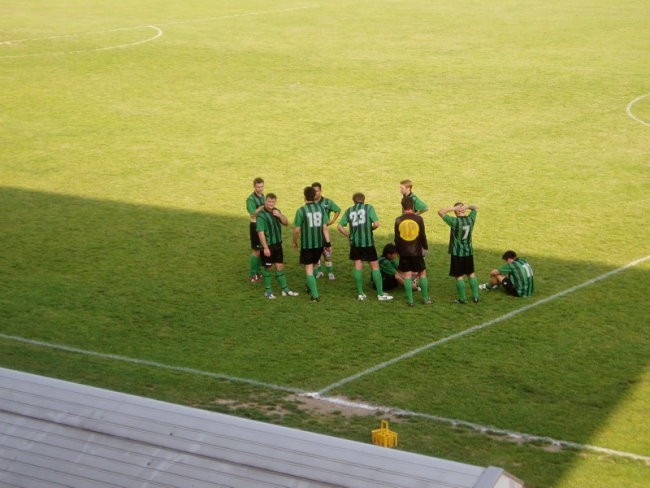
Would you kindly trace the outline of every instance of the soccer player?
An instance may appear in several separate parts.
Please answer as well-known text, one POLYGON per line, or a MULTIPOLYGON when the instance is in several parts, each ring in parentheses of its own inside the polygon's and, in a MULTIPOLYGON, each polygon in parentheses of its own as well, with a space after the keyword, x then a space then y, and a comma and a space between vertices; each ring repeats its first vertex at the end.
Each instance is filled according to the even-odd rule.
POLYGON ((260 243, 256 223, 257 215, 261 212, 264 207, 265 202, 264 187, 264 180, 260 177, 253 179, 253 185, 254 191, 246 198, 246 206, 250 221, 249 228, 250 232, 251 254, 249 260, 249 281, 252 283, 259 283, 262 277, 261 270, 260 243))
POLYGON ((475 275, 473 255, 472 234, 476 219, 478 207, 474 205, 465 205, 461 202, 456 202, 454 206, 438 210, 438 214, 450 228, 448 251, 451 257, 449 276, 455 277, 458 298, 454 303, 467 304, 464 276, 468 276, 469 285, 472 292, 472 299, 477 305, 480 301, 478 280, 475 275), (447 215, 452 211, 456 216, 447 215), (471 210, 468 216, 467 209, 471 210))
POLYGON ((525 259, 518 257, 515 251, 509 250, 502 255, 505 264, 499 268, 491 271, 489 283, 481 284, 480 289, 495 289, 501 284, 506 292, 515 297, 527 297, 531 296, 534 290, 534 275, 533 270, 529 263, 525 259))
POLYGON ((282 225, 288 226, 288 219, 276 206, 277 196, 270 192, 266 197, 263 210, 258 213, 257 218, 257 231, 262 251, 261 255, 263 264, 262 274, 264 279, 265 295, 266 299, 274 299, 276 298, 271 289, 271 268, 275 266, 276 274, 276 278, 281 287, 281 295, 295 297, 299 294, 289 289, 284 271, 284 266, 282 240, 282 225))
POLYGON ((296 211, 294 222, 293 247, 298 250, 298 243, 300 239, 300 263, 305 266, 306 280, 312 302, 318 302, 320 299, 314 274, 314 267, 319 261, 321 254, 325 251, 331 253, 331 247, 329 229, 326 224, 328 219, 322 206, 314 202, 316 192, 313 187, 309 186, 303 189, 305 204, 296 211))
MULTIPOLYGON (((383 291, 388 291, 404 285, 404 278, 398 268, 398 256, 396 247, 393 243, 389 243, 384 246, 381 256, 378 258, 379 268, 382 278, 383 291)), ((417 285, 417 280, 412 278, 412 286, 413 290, 421 291, 420 290, 417 285)), ((372 283, 373 288, 376 288, 373 281, 372 283)))
MULTIPOLYGON (((316 191, 315 202, 321 205, 325 211, 327 218, 327 225, 328 227, 335 223, 341 212, 341 208, 332 200, 323 196, 322 193, 322 186, 320 182, 315 182, 311 185, 316 191)), ((335 280, 335 276, 333 270, 333 265, 330 253, 325 252, 323 255, 329 280, 335 280)), ((324 277, 320 261, 320 259, 315 272, 316 279, 324 277)))
POLYGON ((354 204, 346 210, 337 227, 340 233, 349 239, 350 245, 349 257, 354 263, 353 277, 356 283, 358 294, 358 300, 363 301, 367 298, 363 290, 363 261, 368 262, 371 268, 371 275, 377 291, 377 297, 379 301, 386 301, 393 300, 392 296, 384 293, 381 275, 379 268, 377 253, 374 243, 373 231, 380 226, 376 212, 373 206, 365 203, 365 197, 364 193, 356 192, 352 197, 354 204), (349 224, 349 230, 345 229, 349 224))
POLYGON ((413 209, 413 213, 419 215, 423 214, 424 212, 428 211, 428 206, 418 197, 412 192, 413 182, 409 179, 405 179, 400 182, 400 192, 402 197, 408 197, 413 200, 414 204, 413 209))
POLYGON ((406 195, 402 199, 403 214, 396 218, 394 227, 395 237, 395 246, 400 257, 398 268, 404 278, 404 286, 408 306, 414 306, 412 278, 419 274, 419 282, 424 304, 432 304, 428 294, 428 281, 426 273, 426 265, 424 259, 428 251, 428 243, 423 218, 415 213, 413 199, 406 195))

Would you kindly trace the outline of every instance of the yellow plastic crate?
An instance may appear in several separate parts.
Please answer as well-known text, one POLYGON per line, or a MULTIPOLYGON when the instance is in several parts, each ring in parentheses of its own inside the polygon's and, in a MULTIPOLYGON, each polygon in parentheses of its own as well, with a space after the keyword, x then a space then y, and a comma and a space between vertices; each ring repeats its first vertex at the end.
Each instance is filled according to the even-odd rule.
POLYGON ((372 444, 379 445, 385 447, 396 447, 398 442, 398 435, 396 432, 389 430, 389 424, 387 420, 382 420, 380 428, 372 430, 372 444))

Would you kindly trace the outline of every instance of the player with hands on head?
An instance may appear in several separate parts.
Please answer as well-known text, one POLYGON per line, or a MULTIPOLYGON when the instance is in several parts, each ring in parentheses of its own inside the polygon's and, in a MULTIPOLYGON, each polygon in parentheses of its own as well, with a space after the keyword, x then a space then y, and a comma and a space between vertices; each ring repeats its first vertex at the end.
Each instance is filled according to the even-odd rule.
POLYGON ((467 276, 472 294, 473 302, 478 304, 480 300, 479 291, 479 284, 475 274, 473 254, 472 234, 476 219, 478 207, 474 205, 465 205, 461 202, 456 202, 453 207, 449 207, 438 210, 438 214, 450 228, 448 251, 451 257, 449 276, 454 276, 458 298, 454 303, 467 304, 464 276, 467 276), (454 216, 448 214, 453 212, 454 216), (466 213, 469 208, 469 214, 466 213))
POLYGON ((371 275, 377 291, 377 300, 382 301, 390 301, 394 297, 384 293, 382 280, 378 262, 378 258, 374 242, 373 231, 378 228, 380 224, 375 210, 372 205, 365 203, 365 197, 364 193, 356 192, 352 198, 354 205, 346 210, 337 227, 340 233, 349 239, 350 247, 349 257, 354 263, 353 277, 357 288, 358 300, 363 301, 367 298, 363 290, 363 261, 368 262, 371 268, 371 275), (345 227, 349 225, 349 230, 345 227))

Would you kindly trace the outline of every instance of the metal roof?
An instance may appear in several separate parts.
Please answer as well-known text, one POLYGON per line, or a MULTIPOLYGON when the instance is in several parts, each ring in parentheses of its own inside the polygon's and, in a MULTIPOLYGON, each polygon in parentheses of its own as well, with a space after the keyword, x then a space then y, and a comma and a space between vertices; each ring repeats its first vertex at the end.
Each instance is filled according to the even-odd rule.
POLYGON ((6 369, 0 368, 0 486, 26 488, 88 487, 99 488, 212 488, 217 487, 250 488, 282 487, 301 488, 349 487, 354 488, 523 488, 523 483, 497 467, 484 468, 259 422, 6 369))

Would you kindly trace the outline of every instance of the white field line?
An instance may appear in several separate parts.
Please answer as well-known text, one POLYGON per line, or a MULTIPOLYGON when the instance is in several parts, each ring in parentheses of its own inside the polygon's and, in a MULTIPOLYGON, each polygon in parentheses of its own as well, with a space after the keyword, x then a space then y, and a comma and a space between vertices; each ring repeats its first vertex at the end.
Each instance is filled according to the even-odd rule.
MULTIPOLYGON (((241 383, 282 391, 309 397, 332 404, 362 409, 373 412, 390 413, 397 415, 418 417, 458 426, 464 426, 483 433, 505 435, 511 438, 529 442, 543 442, 581 450, 593 451, 617 457, 621 457, 650 462, 649 457, 571 441, 565 441, 537 435, 521 433, 490 426, 486 426, 466 421, 382 406, 347 401, 339 398, 323 396, 322 392, 332 388, 329 387, 318 392, 307 392, 301 389, 194 369, 169 365, 153 361, 127 357, 119 355, 95 352, 64 345, 34 340, 0 333, 0 339, 12 341, 94 357, 130 363, 188 374, 241 383)), ((533 307, 577 290, 644 262, 650 259, 650 255, 631 262, 622 267, 618 268, 547 298, 521 308, 492 321, 480 325, 483 327, 504 320, 533 307)), ((448 341, 476 330, 476 326, 461 333, 449 336, 448 341)), ((420 351, 433 347, 433 343, 415 351, 420 351)))
POLYGON ((531 309, 550 302, 607 278, 613 275, 644 262, 650 259, 650 256, 646 256, 603 274, 550 296, 519 308, 501 316, 474 326, 407 352, 399 356, 379 364, 327 386, 316 393, 322 395, 334 389, 373 373, 438 346, 473 333, 509 319, 531 309))
POLYGON ((650 456, 646 456, 592 445, 556 439, 551 437, 518 432, 456 419, 448 418, 440 416, 415 412, 401 409, 356 402, 352 402, 339 398, 322 396, 317 393, 310 393, 305 396, 339 406, 365 410, 371 413, 389 414, 398 416, 417 417, 452 425, 465 427, 486 434, 506 436, 516 442, 539 442, 578 450, 591 451, 616 457, 621 457, 650 463, 650 456))
POLYGON ((306 393, 304 390, 243 378, 199 370, 191 368, 169 365, 154 361, 146 360, 113 354, 96 352, 82 349, 66 345, 46 342, 10 335, 0 334, 0 339, 8 340, 25 344, 79 354, 87 356, 124 362, 144 366, 156 368, 199 376, 204 376, 219 380, 224 380, 239 383, 243 383, 296 394, 302 394, 306 393))
POLYGON ((0 42, 0 45, 10 45, 43 40, 80 37, 86 35, 91 35, 130 30, 145 29, 150 29, 154 30, 154 35, 148 38, 129 43, 124 44, 107 46, 96 48, 68 51, 31 53, 23 54, 19 54, 2 56, 1 58, 14 58, 40 56, 56 56, 77 54, 89 52, 107 51, 109 50, 126 48, 150 42, 162 36, 164 31, 155 25, 149 25, 147 26, 141 26, 125 28, 120 28, 108 30, 92 32, 83 34, 77 34, 61 35, 39 38, 17 40, 0 42))
POLYGON ((638 102, 643 99, 649 96, 650 96, 650 93, 639 96, 639 97, 636 98, 629 103, 626 108, 626 112, 629 117, 638 122, 646 126, 650 126, 650 122, 645 121, 642 119, 634 115, 632 111, 632 107, 638 102))
POLYGON ((149 28, 153 29, 157 32, 153 37, 132 43, 85 50, 78 50, 65 52, 47 53, 21 54, 2 56, 2 58, 13 57, 20 57, 44 55, 65 55, 124 48, 150 42, 163 35, 163 31, 158 26, 167 26, 180 25, 194 23, 206 22, 251 16, 256 16, 314 8, 317 5, 304 5, 280 9, 249 12, 196 19, 192 19, 183 21, 172 21, 161 23, 157 23, 157 26, 153 25, 144 25, 104 30, 73 34, 67 34, 0 41, 0 46, 5 45, 9 46, 23 43, 68 38, 72 38, 100 34, 122 31, 149 28))

